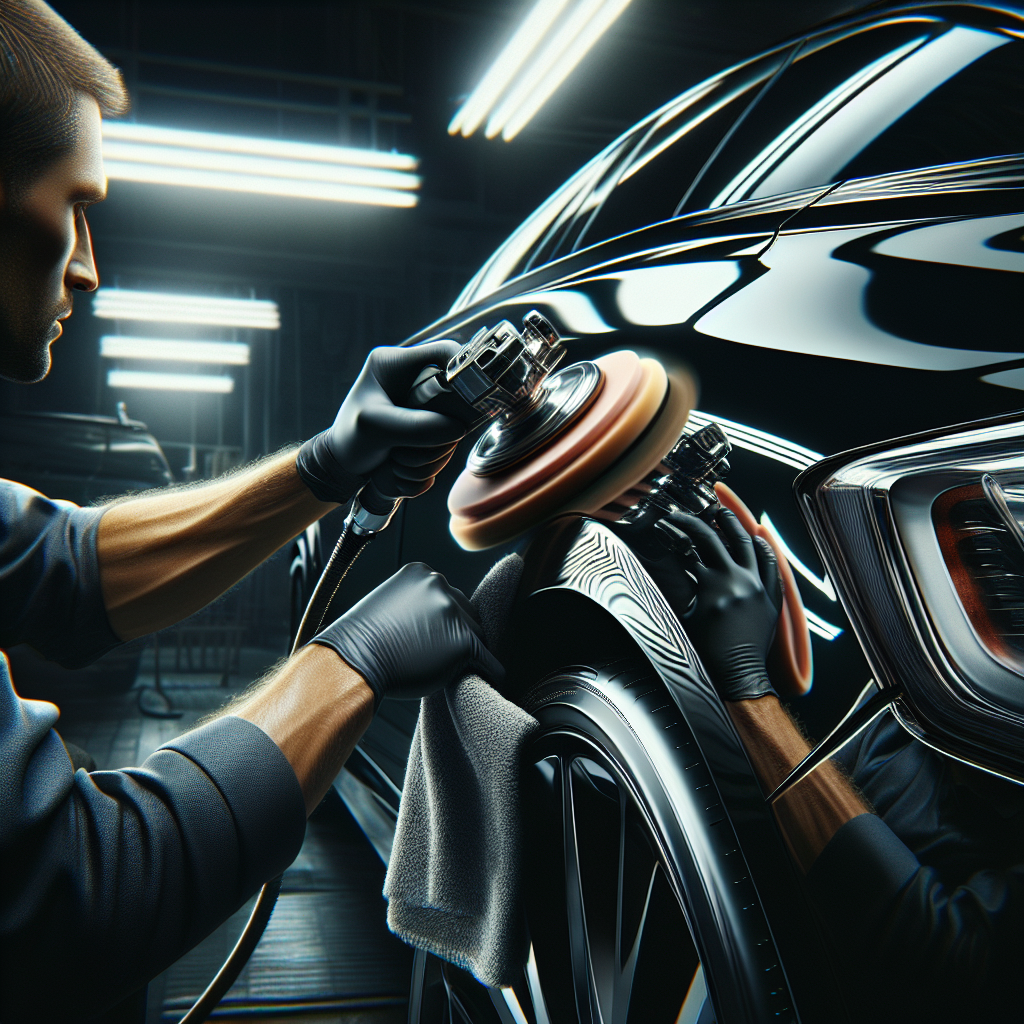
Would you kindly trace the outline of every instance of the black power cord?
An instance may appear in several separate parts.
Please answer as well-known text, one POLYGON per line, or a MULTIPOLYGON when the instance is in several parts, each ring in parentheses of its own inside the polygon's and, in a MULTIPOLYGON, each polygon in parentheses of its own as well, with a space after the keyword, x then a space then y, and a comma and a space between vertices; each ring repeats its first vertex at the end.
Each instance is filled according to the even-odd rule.
MULTIPOLYGON (((262 888, 248 920, 234 947, 215 977, 183 1018, 179 1024, 202 1024, 234 983, 263 935, 275 907, 284 875, 279 875, 266 883, 262 888)), ((342 533, 307 605, 291 649, 292 655, 318 633, 340 584, 373 534, 353 531, 353 518, 349 515, 342 533)))

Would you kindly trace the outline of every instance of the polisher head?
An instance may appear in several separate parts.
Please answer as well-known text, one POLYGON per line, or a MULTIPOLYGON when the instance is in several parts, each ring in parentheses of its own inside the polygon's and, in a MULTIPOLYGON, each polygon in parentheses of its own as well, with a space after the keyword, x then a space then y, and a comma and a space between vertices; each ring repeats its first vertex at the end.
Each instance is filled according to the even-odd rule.
POLYGON ((624 350, 567 368, 545 381, 546 397, 523 417, 510 416, 496 421, 477 445, 466 470, 458 478, 449 496, 452 535, 464 549, 478 550, 505 543, 552 516, 570 512, 593 513, 652 473, 677 440, 697 396, 693 379, 681 371, 669 376, 659 362, 624 350), (496 471, 486 460, 492 451, 504 456, 496 471))

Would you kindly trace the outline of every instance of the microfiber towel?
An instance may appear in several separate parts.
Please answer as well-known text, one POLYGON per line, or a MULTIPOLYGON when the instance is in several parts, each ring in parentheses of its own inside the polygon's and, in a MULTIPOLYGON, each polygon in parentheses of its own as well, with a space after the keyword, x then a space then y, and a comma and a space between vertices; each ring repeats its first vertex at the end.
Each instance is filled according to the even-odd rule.
MULTIPOLYGON (((389 928, 405 941, 472 972, 480 982, 495 988, 512 985, 520 976, 529 952, 520 889, 521 827, 519 800, 520 756, 523 745, 539 723, 477 675, 468 675, 453 685, 423 699, 407 766, 393 849, 385 881, 389 928)), ((522 574, 523 560, 513 553, 496 563, 472 596, 489 647, 501 658, 501 636, 522 574)))

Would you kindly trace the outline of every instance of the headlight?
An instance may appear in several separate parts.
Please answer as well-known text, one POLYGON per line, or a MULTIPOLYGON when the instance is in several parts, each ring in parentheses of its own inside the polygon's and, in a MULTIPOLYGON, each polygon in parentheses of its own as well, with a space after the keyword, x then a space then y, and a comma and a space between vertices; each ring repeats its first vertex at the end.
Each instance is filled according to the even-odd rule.
POLYGON ((907 730, 940 751, 1024 783, 1024 526, 1024 414, 1017 413, 873 445, 829 458, 802 473, 794 483, 802 513, 881 689, 895 696, 894 712, 907 730))

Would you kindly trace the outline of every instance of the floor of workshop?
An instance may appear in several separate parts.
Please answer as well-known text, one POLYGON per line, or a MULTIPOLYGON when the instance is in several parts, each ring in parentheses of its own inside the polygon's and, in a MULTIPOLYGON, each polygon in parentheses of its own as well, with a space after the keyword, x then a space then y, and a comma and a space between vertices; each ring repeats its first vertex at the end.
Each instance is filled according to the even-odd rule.
MULTIPOLYGON (((407 1001, 412 959, 411 950, 386 930, 386 904, 381 895, 384 868, 334 790, 310 819, 301 853, 285 874, 278 904, 265 934, 248 965, 211 1019, 248 1019, 314 1024, 404 1024, 407 1018, 407 1001)), ((140 697, 147 706, 162 707, 153 687, 152 656, 147 651, 134 689, 120 695, 63 699, 58 730, 63 738, 90 752, 100 770, 137 765, 161 745, 237 695, 277 659, 273 652, 242 649, 241 671, 222 686, 222 675, 161 672, 162 687, 181 718, 151 718, 139 712, 140 697)), ((176 1024, 214 975, 234 943, 251 909, 251 902, 149 985, 147 1024, 176 1024)))

